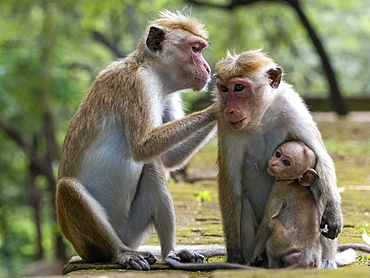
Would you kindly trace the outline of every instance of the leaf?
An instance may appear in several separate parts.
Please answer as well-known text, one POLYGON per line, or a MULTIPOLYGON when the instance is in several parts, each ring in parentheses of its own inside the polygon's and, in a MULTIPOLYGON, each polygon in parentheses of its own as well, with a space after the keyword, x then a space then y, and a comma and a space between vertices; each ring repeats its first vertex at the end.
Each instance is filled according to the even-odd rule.
POLYGON ((370 236, 367 234, 365 229, 363 229, 362 238, 367 244, 370 244, 370 236))
POLYGON ((199 200, 198 201, 202 202, 207 201, 211 201, 212 197, 211 199, 210 192, 207 190, 199 192, 197 196, 195 197, 199 200))

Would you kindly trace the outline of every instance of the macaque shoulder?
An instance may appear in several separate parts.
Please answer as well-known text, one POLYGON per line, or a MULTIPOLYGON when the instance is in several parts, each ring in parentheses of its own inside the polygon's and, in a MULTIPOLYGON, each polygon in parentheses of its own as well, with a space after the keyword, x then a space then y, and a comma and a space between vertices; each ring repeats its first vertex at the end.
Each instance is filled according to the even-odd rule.
POLYGON ((279 130, 285 129, 289 133, 297 131, 299 134, 302 127, 306 129, 312 128, 316 130, 316 125, 314 122, 311 114, 303 100, 292 88, 288 83, 287 88, 284 92, 283 87, 280 91, 280 87, 276 92, 276 95, 272 103, 269 107, 264 116, 264 120, 263 121, 267 124, 266 129, 269 130, 272 128, 281 129, 279 130))

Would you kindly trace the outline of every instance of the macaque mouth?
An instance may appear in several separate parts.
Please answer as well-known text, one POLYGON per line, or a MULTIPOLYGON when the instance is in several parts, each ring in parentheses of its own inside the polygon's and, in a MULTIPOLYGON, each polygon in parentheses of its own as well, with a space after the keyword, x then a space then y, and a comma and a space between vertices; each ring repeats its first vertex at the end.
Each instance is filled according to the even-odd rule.
POLYGON ((270 166, 268 166, 267 169, 268 174, 272 176, 276 176, 277 175, 275 171, 272 170, 270 166))
POLYGON ((198 77, 194 77, 195 80, 200 81, 204 83, 208 82, 207 81, 207 79, 205 78, 198 77))
POLYGON ((232 125, 235 125, 244 121, 245 119, 246 121, 246 117, 238 121, 234 122, 228 122, 232 125))

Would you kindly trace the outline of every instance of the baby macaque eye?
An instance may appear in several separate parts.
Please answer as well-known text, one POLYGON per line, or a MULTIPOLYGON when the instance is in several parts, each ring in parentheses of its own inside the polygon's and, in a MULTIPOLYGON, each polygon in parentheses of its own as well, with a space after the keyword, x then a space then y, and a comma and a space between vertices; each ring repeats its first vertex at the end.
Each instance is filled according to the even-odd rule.
POLYGON ((236 84, 234 90, 235 91, 241 91, 246 87, 244 85, 240 84, 236 84))
POLYGON ((276 158, 280 158, 281 157, 281 153, 278 151, 276 151, 275 156, 276 158))
POLYGON ((226 86, 222 85, 220 87, 221 92, 228 92, 228 88, 226 86))
POLYGON ((291 164, 289 160, 285 159, 283 160, 282 161, 285 167, 286 166, 290 166, 291 164))
POLYGON ((196 52, 194 53, 199 52, 201 51, 201 45, 198 43, 196 43, 192 45, 192 48, 193 52, 196 52))

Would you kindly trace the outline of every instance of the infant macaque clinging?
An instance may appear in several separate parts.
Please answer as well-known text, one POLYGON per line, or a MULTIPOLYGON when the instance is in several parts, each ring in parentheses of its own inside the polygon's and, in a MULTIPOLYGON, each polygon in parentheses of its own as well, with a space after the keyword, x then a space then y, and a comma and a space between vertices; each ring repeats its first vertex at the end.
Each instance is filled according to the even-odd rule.
POLYGON ((322 258, 322 247, 320 241, 320 233, 318 212, 314 196, 308 188, 318 177, 317 173, 314 169, 316 162, 316 157, 313 151, 301 142, 297 141, 290 141, 284 143, 278 147, 269 161, 267 171, 271 175, 277 178, 272 190, 266 207, 264 217, 258 230, 254 242, 254 247, 251 262, 253 264, 257 263, 260 259, 263 252, 266 248, 269 268, 290 267, 321 267, 322 258))

